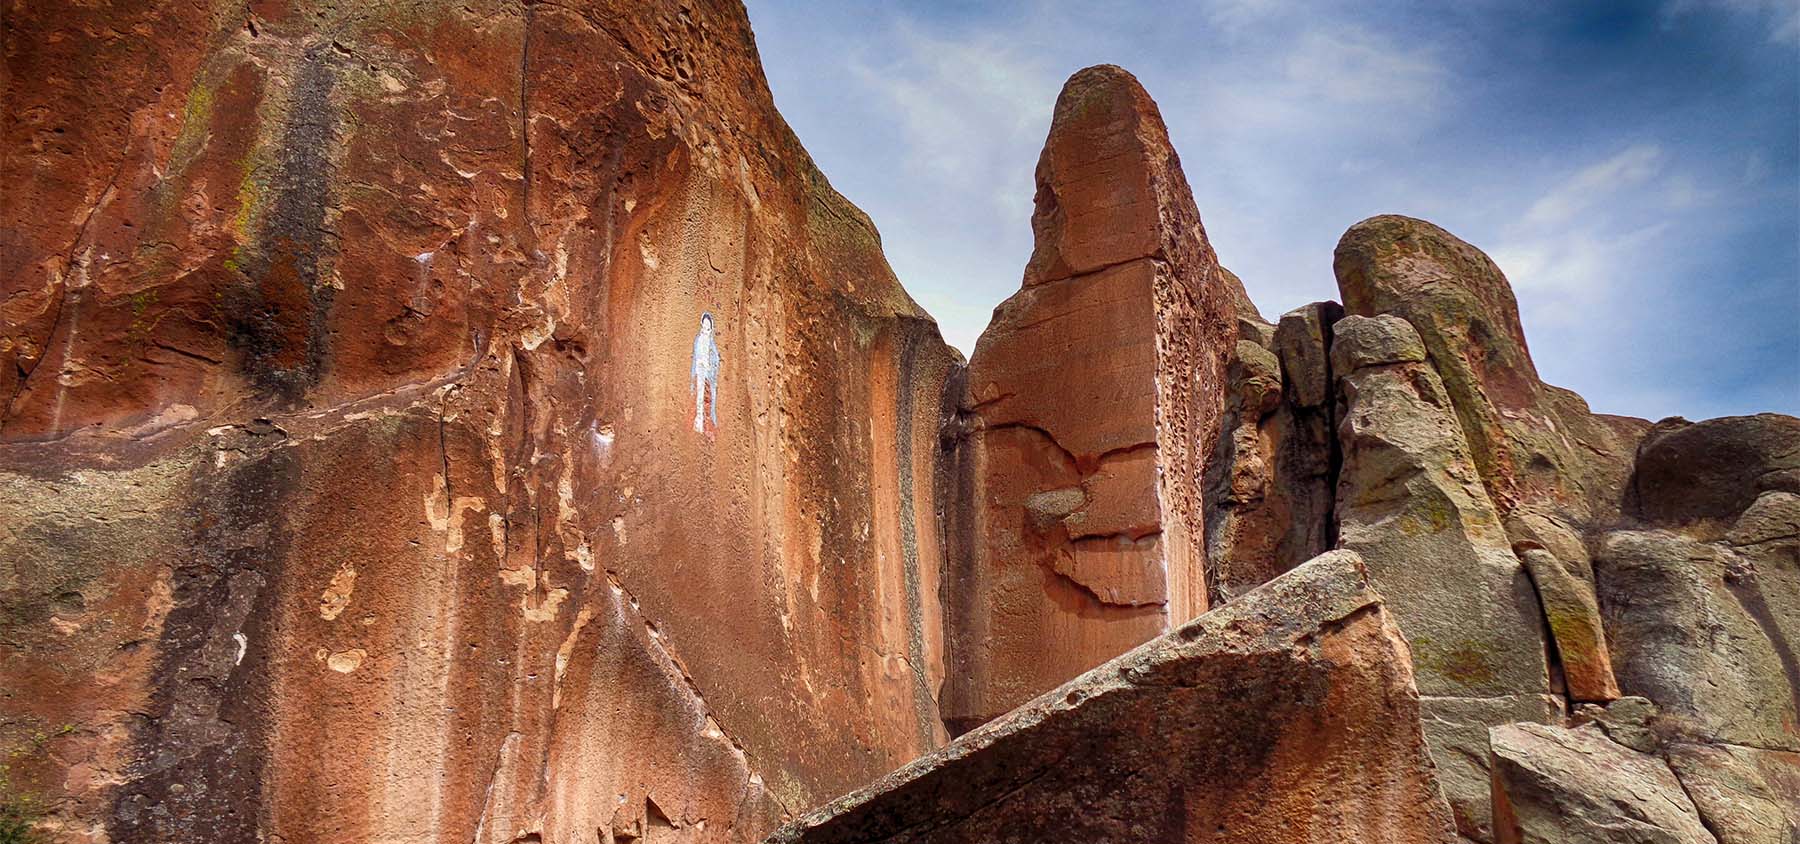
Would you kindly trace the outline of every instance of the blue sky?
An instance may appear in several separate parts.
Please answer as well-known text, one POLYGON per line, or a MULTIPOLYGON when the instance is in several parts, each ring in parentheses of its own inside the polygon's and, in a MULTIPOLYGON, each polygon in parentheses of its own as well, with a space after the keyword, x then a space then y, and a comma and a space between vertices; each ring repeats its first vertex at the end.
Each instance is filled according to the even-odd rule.
POLYGON ((1076 69, 1105 61, 1137 74, 1161 106, 1214 247, 1268 317, 1337 293, 1329 259, 1341 232, 1367 215, 1399 213, 1431 219, 1491 254, 1513 280, 1532 353, 1545 380, 1582 392, 1598 412, 1694 418, 1769 410, 1800 414, 1800 5, 1791 0, 1655 0, 1640 3, 1418 2, 1299 0, 1210 0, 1206 2, 833 2, 749 0, 751 18, 777 104, 836 188, 874 217, 895 272, 953 343, 968 353, 995 305, 1018 288, 1031 243, 1032 174, 1060 84, 1076 69))

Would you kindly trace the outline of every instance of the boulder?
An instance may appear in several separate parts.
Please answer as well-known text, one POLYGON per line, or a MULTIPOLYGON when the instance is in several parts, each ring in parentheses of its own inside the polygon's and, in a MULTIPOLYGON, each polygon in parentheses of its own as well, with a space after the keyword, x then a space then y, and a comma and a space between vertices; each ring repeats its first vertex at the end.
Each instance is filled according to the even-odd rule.
POLYGON ((804 816, 769 839, 774 844, 853 842, 1131 841, 1398 844, 1455 840, 1418 727, 1418 704, 1404 642, 1352 552, 1330 552, 1173 631, 1103 665, 901 769, 804 816))
MULTIPOLYGON (((940 711, 953 732, 967 730, 1206 609, 1201 474, 1224 426, 1227 360, 1231 357, 1238 309, 1249 301, 1225 277, 1210 246, 1155 103, 1133 77, 1115 66, 1097 66, 1072 75, 1059 97, 1038 169, 1033 228, 1037 242, 1020 291, 998 306, 950 400, 960 407, 952 432, 951 485, 958 496, 948 511, 946 582, 949 665, 940 711)), ((1265 378, 1264 393, 1280 389, 1271 355, 1245 340, 1265 378)))
POLYGON ((1606 702, 1617 698, 1619 694, 1596 598, 1589 581, 1568 569, 1552 552, 1533 547, 1520 550, 1518 554, 1530 576, 1545 616, 1569 696, 1572 700, 1586 702, 1606 702))
POLYGON ((1768 491, 1760 494, 1732 525, 1725 538, 1731 544, 1747 554, 1784 554, 1791 557, 1796 547, 1800 547, 1800 495, 1779 491, 1768 491))
POLYGON ((1343 456, 1336 506, 1340 546, 1362 553, 1377 585, 1413 647, 1422 695, 1481 698, 1548 692, 1542 624, 1528 578, 1510 548, 1498 516, 1479 481, 1442 384, 1427 364, 1419 338, 1406 321, 1394 316, 1371 318, 1348 316, 1335 325, 1331 364, 1338 378, 1343 414, 1339 435, 1343 456))
POLYGON ((1437 758, 1461 834, 1489 841, 1486 772, 1481 769, 1488 726, 1535 717, 1548 706, 1550 688, 1543 621, 1528 577, 1510 547, 1499 517, 1480 482, 1449 399, 1412 327, 1399 316, 1345 317, 1334 325, 1331 364, 1338 388, 1341 463, 1335 505, 1339 546, 1363 554, 1375 583, 1411 644, 1419 689, 1426 698, 1426 735, 1437 758))
POLYGON ((1267 580, 1286 569, 1280 566, 1277 547, 1285 532, 1286 509, 1275 495, 1275 457, 1274 424, 1270 418, 1281 405, 1283 389, 1279 361, 1273 353, 1252 341, 1239 340, 1227 370, 1228 395, 1224 420, 1225 435, 1220 437, 1209 460, 1205 480, 1207 576, 1211 598, 1223 601, 1267 580))
POLYGON ((1231 398, 1227 411, 1227 436, 1221 437, 1207 466, 1206 490, 1208 584, 1214 601, 1229 600, 1331 547, 1335 533, 1332 511, 1336 444, 1332 428, 1334 406, 1328 360, 1330 326, 1342 313, 1334 302, 1312 304, 1284 315, 1264 347, 1253 348, 1241 343, 1227 374, 1231 398))
POLYGON ((1603 705, 1589 703, 1578 706, 1571 719, 1574 726, 1590 723, 1597 724, 1608 737, 1619 744, 1642 753, 1659 753, 1665 740, 1660 732, 1659 715, 1654 703, 1646 698, 1635 696, 1624 696, 1603 705))
POLYGON ((1631 486, 1638 516, 1653 524, 1674 526, 1705 519, 1731 521, 1743 512, 1764 492, 1777 491, 1800 494, 1800 418, 1770 413, 1747 416, 1725 417, 1694 423, 1678 418, 1659 421, 1640 446, 1631 486))
POLYGON ((1237 339, 1253 342, 1266 348, 1271 346, 1275 326, 1264 319, 1254 303, 1250 298, 1243 282, 1233 271, 1221 266, 1220 272, 1225 291, 1231 302, 1237 325, 1237 339))
POLYGON ((1281 364, 1288 397, 1295 408, 1314 409, 1328 406, 1336 395, 1329 361, 1333 325, 1343 317, 1343 308, 1334 302, 1320 302, 1301 307, 1282 315, 1272 342, 1281 364))
POLYGON ((1629 428, 1592 415, 1578 395, 1541 383, 1527 348, 1513 291, 1498 267, 1480 250, 1427 221, 1386 214, 1360 222, 1346 232, 1334 253, 1334 269, 1347 313, 1363 316, 1393 314, 1414 325, 1452 404, 1483 483, 1503 517, 1521 505, 1566 514, 1576 524, 1609 521, 1618 511, 1635 444, 1629 428))
POLYGON ((1463 840, 1494 842, 1488 731, 1495 725, 1519 722, 1560 724, 1565 716, 1564 700, 1558 695, 1539 694, 1490 697, 1424 697, 1421 701, 1423 731, 1437 767, 1440 785, 1450 806, 1458 834, 1463 840))
POLYGON ((1491 734, 1496 844, 1717 844, 1717 840, 1700 821, 1696 808, 1669 767, 1656 757, 1639 754, 1613 743, 1594 727, 1572 729, 1536 724, 1517 724, 1494 727, 1491 734))
POLYGON ((1598 619, 1591 606, 1592 581, 1581 534, 1599 525, 1611 525, 1621 512, 1637 442, 1648 422, 1593 414, 1578 394, 1542 383, 1531 360, 1510 284, 1489 256, 1436 225, 1412 218, 1390 215, 1366 219, 1347 230, 1334 253, 1334 268, 1347 312, 1359 316, 1395 315, 1416 328, 1425 359, 1438 378, 1466 442, 1475 472, 1515 548, 1537 548, 1531 568, 1572 698, 1605 701, 1617 693, 1598 619))

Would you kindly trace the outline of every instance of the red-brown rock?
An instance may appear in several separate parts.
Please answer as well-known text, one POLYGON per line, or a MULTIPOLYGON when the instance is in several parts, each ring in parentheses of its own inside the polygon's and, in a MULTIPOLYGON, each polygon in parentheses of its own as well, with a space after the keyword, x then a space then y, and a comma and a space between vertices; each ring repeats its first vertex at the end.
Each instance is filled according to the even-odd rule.
POLYGON ((942 711, 953 732, 968 729, 1206 609, 1200 473, 1220 433, 1226 360, 1235 331, 1236 298, 1225 283, 1155 104, 1132 76, 1117 67, 1099 66, 1075 73, 1061 93, 1037 173, 1036 246, 1020 291, 998 307, 967 368, 953 471, 962 493, 951 513, 946 581, 950 660, 942 711))
POLYGON ((56 798, 43 826, 59 840, 248 840, 569 841, 632 835, 754 841, 778 819, 884 772, 942 742, 936 461, 942 384, 956 357, 888 271, 871 223, 829 187, 773 108, 742 7, 733 2, 390 5, 313 0, 232 8, 165 2, 15 5, 7 11, 0 393, 0 585, 0 745, 31 757, 8 774, 15 789, 56 798))

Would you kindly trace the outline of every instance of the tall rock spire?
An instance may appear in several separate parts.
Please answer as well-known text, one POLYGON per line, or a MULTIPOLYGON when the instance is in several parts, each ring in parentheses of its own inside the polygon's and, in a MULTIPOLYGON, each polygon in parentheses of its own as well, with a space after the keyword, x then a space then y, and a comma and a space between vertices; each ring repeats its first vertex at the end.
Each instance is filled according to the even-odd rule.
POLYGON ((1225 364, 1237 313, 1156 105, 1134 77, 1113 65, 1080 70, 1064 85, 1037 171, 1034 249, 1019 292, 1000 305, 974 351, 961 403, 956 469, 966 499, 951 517, 947 574, 951 677, 942 706, 953 731, 974 726, 1207 608, 1199 487, 1201 463, 1219 434, 1225 364))

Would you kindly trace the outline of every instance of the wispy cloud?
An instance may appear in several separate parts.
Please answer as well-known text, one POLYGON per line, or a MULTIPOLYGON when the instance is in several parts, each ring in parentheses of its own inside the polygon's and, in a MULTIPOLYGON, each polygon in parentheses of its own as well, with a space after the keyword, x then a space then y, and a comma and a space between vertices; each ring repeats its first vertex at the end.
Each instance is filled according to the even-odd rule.
POLYGON ((1556 225, 1566 223, 1581 213, 1614 201, 1622 191, 1638 187, 1658 175, 1662 170, 1665 156, 1661 148, 1653 144, 1639 144, 1630 147, 1600 162, 1581 169, 1532 204, 1524 216, 1523 223, 1530 226, 1556 225))
POLYGON ((902 21, 893 24, 890 50, 878 60, 864 55, 850 65, 857 82, 898 112, 897 124, 905 135, 908 164, 938 177, 961 181, 977 174, 984 160, 1039 133, 1046 92, 1053 97, 1061 82, 1045 65, 993 31, 950 37, 928 33, 902 21))

